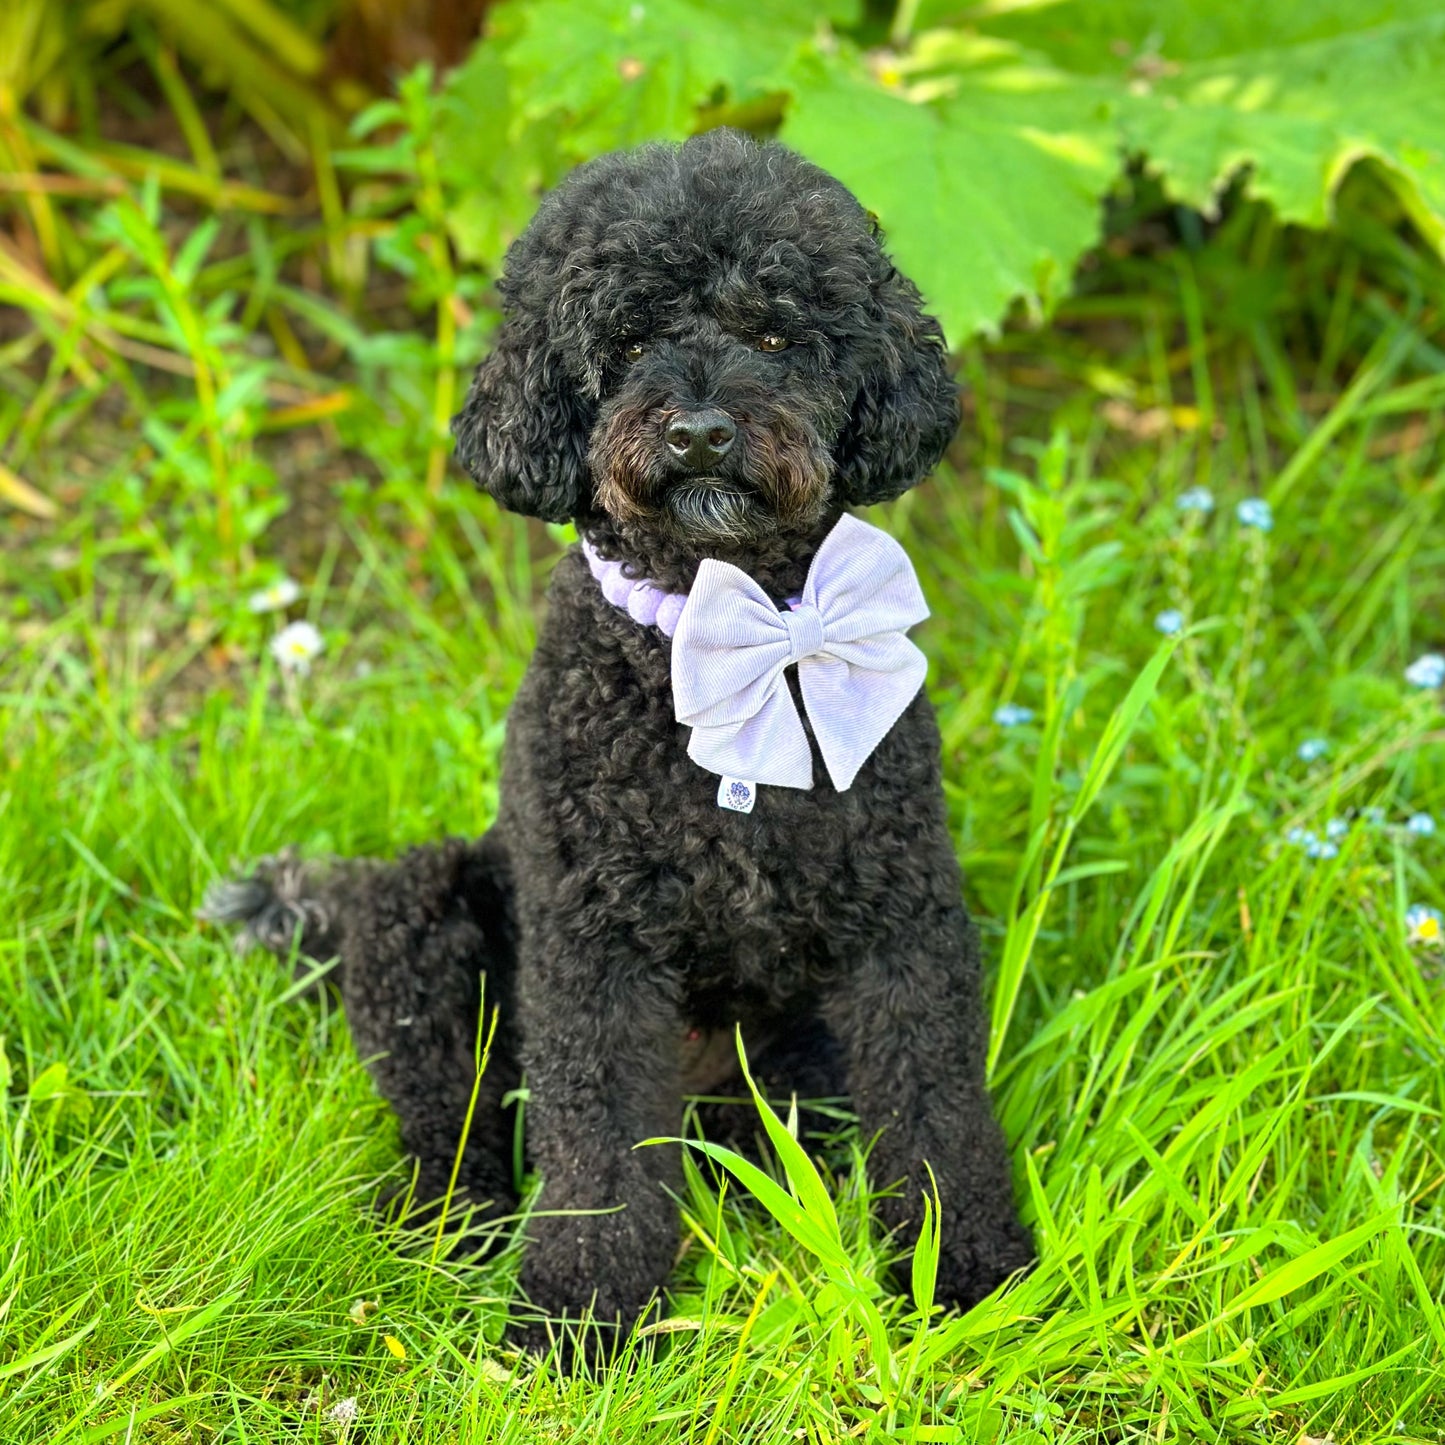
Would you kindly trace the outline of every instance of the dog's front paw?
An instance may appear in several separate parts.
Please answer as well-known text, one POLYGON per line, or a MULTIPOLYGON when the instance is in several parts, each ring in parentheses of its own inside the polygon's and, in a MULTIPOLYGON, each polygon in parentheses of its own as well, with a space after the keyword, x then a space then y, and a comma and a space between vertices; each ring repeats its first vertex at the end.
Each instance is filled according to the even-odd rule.
POLYGON ((935 1290, 935 1302, 967 1310, 991 1293, 1012 1274, 1029 1268, 1035 1260, 1034 1243, 1028 1231, 1016 1218, 1008 1216, 994 1221, 953 1221, 953 1228, 945 1231, 940 1254, 935 1290))
POLYGON ((520 1280, 521 1292, 531 1309, 519 1304, 507 1338, 529 1352, 544 1354, 556 1350, 556 1356, 566 1369, 582 1358, 593 1364, 611 1358, 639 1322, 651 1315, 675 1253, 676 1230, 669 1215, 662 1220, 645 1218, 649 1211, 636 1209, 598 1215, 565 1215, 531 1220, 528 1233, 532 1236, 520 1280))

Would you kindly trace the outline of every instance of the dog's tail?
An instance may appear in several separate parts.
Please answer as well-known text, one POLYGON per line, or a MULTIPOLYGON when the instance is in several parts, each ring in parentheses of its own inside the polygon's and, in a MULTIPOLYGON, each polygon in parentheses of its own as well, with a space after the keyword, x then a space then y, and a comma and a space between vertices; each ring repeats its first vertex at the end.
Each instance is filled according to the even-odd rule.
MULTIPOLYGON (((457 839, 411 849, 392 862, 373 858, 324 858, 304 861, 290 848, 258 860, 248 872, 210 885, 196 916, 235 931, 235 945, 240 952, 257 945, 284 960, 296 954, 301 973, 309 963, 359 962, 365 972, 394 940, 392 932, 402 922, 421 938, 465 919, 477 924, 488 938, 487 967, 499 978, 511 976, 514 929, 510 864, 501 834, 495 828, 476 841, 457 839)), ((333 982, 342 984, 341 973, 335 972, 333 982)))
POLYGON ((337 957, 342 951, 339 899, 368 865, 367 860, 324 860, 304 863, 290 848, 258 860, 248 874, 212 883, 196 915, 203 920, 236 930, 234 943, 239 952, 257 945, 284 959, 290 957, 294 948, 299 958, 323 963, 337 957))

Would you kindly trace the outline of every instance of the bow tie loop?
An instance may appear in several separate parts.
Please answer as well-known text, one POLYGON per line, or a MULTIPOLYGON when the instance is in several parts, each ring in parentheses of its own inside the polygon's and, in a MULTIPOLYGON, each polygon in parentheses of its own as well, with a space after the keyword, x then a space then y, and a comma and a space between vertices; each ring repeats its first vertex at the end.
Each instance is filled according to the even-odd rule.
POLYGON ((809 570, 799 605, 780 613, 756 582, 740 569, 715 559, 704 560, 674 633, 672 663, 675 717, 692 728, 688 754, 707 770, 771 785, 812 788, 812 756, 803 724, 784 679, 785 667, 796 663, 805 710, 831 780, 843 792, 922 686, 927 661, 904 633, 929 613, 907 555, 896 541, 878 529, 845 514, 825 538, 809 570))

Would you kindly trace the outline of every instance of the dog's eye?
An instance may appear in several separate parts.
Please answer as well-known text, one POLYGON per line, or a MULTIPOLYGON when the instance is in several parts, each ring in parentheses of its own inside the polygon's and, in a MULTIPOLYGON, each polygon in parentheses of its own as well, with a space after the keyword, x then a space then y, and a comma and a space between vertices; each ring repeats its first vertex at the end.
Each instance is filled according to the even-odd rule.
POLYGON ((635 362, 643 356, 646 348, 641 341, 632 341, 625 346, 624 355, 629 362, 635 362))
POLYGON ((791 344, 787 338, 776 334, 766 334, 759 339, 758 349, 765 352, 779 352, 788 348, 791 344))

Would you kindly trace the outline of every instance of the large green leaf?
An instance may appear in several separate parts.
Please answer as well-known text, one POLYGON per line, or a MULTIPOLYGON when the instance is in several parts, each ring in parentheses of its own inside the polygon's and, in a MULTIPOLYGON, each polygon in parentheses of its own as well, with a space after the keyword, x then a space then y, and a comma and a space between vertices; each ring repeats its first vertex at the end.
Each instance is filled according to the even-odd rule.
POLYGON ((1441 0, 1049 0, 1021 5, 1015 0, 996 0, 980 5, 960 4, 958 0, 922 0, 916 23, 919 30, 962 19, 989 35, 1004 38, 1045 55, 1062 68, 1073 72, 1125 76, 1149 70, 1153 61, 1198 62, 1333 38, 1402 21, 1428 19, 1441 14, 1441 0))
POLYGON ((842 59, 818 58, 798 68, 782 138, 847 183, 878 216, 887 234, 890 250, 901 269, 918 283, 955 345, 977 330, 993 327, 1016 298, 1045 308, 1067 292, 1077 258, 1100 237, 1100 197, 1117 169, 1116 142, 1097 85, 1015 59, 965 70, 946 96, 931 102, 911 101, 842 59))
POLYGON ((1125 140, 1131 149, 1142 153, 1180 199, 1208 211, 1222 183, 1246 166, 1248 191, 1270 202, 1284 220, 1319 227, 1329 223, 1334 192, 1352 164, 1366 156, 1381 162, 1420 230, 1439 248, 1445 241, 1445 13, 1430 18, 1405 21, 1363 32, 1183 66, 1127 93, 1120 109, 1125 140))
MULTIPOLYGON (((1438 0, 1069 0, 1020 6, 995 0, 970 14, 988 36, 1033 48, 1066 72, 1092 75, 1116 93, 1121 141, 1164 179, 1172 195, 1208 211, 1224 183, 1247 167, 1247 190, 1274 205, 1285 220, 1317 227, 1329 223, 1334 192, 1354 161, 1367 157, 1380 161, 1420 229, 1439 248, 1445 249, 1445 6, 1438 0)), ((958 7, 942 0, 924 8, 934 18, 958 7)))
POLYGON ((435 142, 443 178, 457 199, 448 215, 448 226, 465 259, 494 267, 531 215, 543 191, 558 180, 574 159, 561 144, 561 115, 523 118, 516 103, 502 45, 483 43, 447 78, 435 142))
POLYGON ((722 95, 735 103, 777 88, 777 75, 799 46, 815 35, 820 24, 853 24, 858 18, 858 0, 772 0, 741 17, 733 7, 704 0, 539 0, 509 6, 505 23, 516 28, 505 55, 524 114, 535 117, 559 109, 569 114, 569 141, 584 155, 646 140, 682 138, 696 128, 697 108, 722 95))

